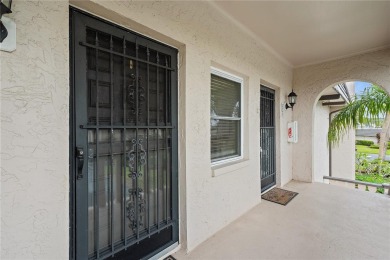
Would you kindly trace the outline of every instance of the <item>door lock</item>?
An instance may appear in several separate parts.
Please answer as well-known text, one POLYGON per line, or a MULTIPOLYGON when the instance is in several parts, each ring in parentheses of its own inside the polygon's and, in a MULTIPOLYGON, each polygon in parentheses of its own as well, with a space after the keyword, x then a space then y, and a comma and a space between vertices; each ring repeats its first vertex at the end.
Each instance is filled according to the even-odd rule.
POLYGON ((77 167, 77 174, 76 178, 78 179, 82 179, 83 178, 83 174, 84 156, 84 151, 82 147, 76 147, 76 151, 77 167))

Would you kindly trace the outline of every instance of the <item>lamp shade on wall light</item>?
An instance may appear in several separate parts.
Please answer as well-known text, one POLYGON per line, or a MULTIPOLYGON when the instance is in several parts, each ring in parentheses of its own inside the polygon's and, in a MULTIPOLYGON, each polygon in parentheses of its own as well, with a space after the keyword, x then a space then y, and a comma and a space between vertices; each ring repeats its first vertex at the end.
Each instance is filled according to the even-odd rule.
POLYGON ((293 109, 293 108, 296 103, 297 99, 297 95, 293 90, 288 96, 288 102, 285 106, 286 109, 290 108, 293 109))
POLYGON ((12 4, 12 0, 0 0, 0 19, 3 14, 13 13, 12 12, 11 8, 12 4))
POLYGON ((9 14, 12 13, 11 7, 12 5, 12 0, 0 0, 0 51, 12 52, 12 51, 16 50, 16 25, 14 21, 9 17, 6 17, 5 14, 9 14))
POLYGON ((3 14, 13 13, 12 12, 11 10, 12 0, 0 0, 0 43, 2 43, 4 39, 8 36, 8 31, 6 27, 1 19, 3 14))

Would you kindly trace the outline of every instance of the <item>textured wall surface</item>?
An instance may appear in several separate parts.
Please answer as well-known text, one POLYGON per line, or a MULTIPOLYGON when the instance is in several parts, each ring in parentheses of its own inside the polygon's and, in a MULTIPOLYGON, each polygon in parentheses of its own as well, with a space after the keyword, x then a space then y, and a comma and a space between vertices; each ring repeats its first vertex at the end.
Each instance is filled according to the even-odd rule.
POLYGON ((298 103, 294 108, 294 119, 299 122, 299 142, 293 146, 293 179, 308 182, 312 182, 313 167, 312 163, 313 153, 313 129, 314 107, 318 99, 321 92, 328 87, 335 84, 348 81, 362 81, 371 82, 380 85, 389 92, 390 90, 390 49, 359 55, 352 57, 305 67, 295 69, 293 82, 294 90, 298 96, 298 103))
MULTIPOLYGON (((185 80, 180 82, 180 138, 181 147, 185 150, 180 151, 180 169, 187 169, 180 172, 180 194, 181 206, 186 208, 186 218, 181 226, 181 240, 190 250, 251 208, 260 201, 259 152, 259 97, 260 81, 264 80, 280 88, 279 94, 283 100, 291 90, 292 70, 276 59, 206 2, 104 2, 94 1, 89 3, 71 2, 73 4, 141 33, 179 48, 186 65, 178 73, 185 73, 185 80), (245 138, 245 158, 249 163, 238 169, 226 167, 226 171, 233 170, 217 177, 212 177, 212 169, 210 160, 210 65, 244 76, 246 92, 244 104, 245 138)), ((282 175, 283 184, 291 180, 291 145, 281 140, 279 158, 284 168, 278 170, 282 175)), ((291 117, 291 109, 280 118, 280 126, 284 128, 291 117)), ((281 131, 279 135, 284 135, 286 131, 281 131)), ((280 107, 277 103, 276 110, 280 107)))
MULTIPOLYGON (((291 179, 293 166, 293 177, 298 180, 312 181, 312 150, 313 108, 320 91, 335 83, 348 80, 361 80, 374 82, 390 90, 390 49, 295 70, 294 87, 300 102, 294 107, 295 118, 299 123, 299 143, 292 145, 286 143, 286 125, 291 119, 292 110, 280 111, 280 101, 284 101, 291 90, 292 70, 275 58, 207 3, 201 2, 138 2, 85 1, 71 3, 124 26, 179 48, 180 58, 180 165, 181 240, 188 249, 192 249, 255 205, 260 201, 259 152, 259 82, 269 82, 277 90, 278 140, 278 181, 283 185, 291 179), (245 137, 245 164, 243 168, 224 167, 227 173, 213 178, 210 160, 210 65, 228 70, 244 77, 246 90, 244 107, 245 137), (292 149, 294 149, 294 166, 292 162, 292 149)), ((69 172, 68 168, 69 122, 68 114, 69 106, 69 40, 68 1, 15 1, 13 7, 14 12, 11 16, 17 23, 17 50, 12 53, 1 52, 1 205, 1 249, 1 259, 67 259, 69 244, 68 230, 69 220, 69 172)))
MULTIPOLYGON (((339 144, 338 146, 332 148, 332 176, 335 177, 350 179, 355 179, 355 129, 351 128, 339 144)), ((355 87, 354 82, 347 82, 346 84, 349 92, 352 97, 355 93, 355 87)), ((331 110, 333 111, 340 108, 335 107, 331 110)))
POLYGON ((68 11, 68 1, 13 1, 13 14, 7 15, 17 23, 17 50, 12 53, 0 52, 1 66, 0 80, 1 88, 1 252, 1 259, 68 259, 69 241, 69 195, 68 165, 69 123, 68 119, 69 99, 69 75, 68 58, 69 54, 68 11))
POLYGON ((342 142, 336 147, 332 149, 332 176, 335 177, 350 179, 355 180, 355 132, 352 128, 344 137, 342 142))
POLYGON ((315 141, 313 144, 314 147, 313 152, 313 182, 323 182, 323 175, 329 176, 329 152, 327 144, 327 134, 329 126, 328 120, 329 118, 329 114, 330 110, 328 106, 322 106, 322 102, 320 100, 315 107, 314 124, 314 128, 313 137, 315 141))
MULTIPOLYGON (((180 52, 180 95, 179 99, 180 131, 180 171, 181 241, 190 250, 260 202, 259 151, 259 90, 261 81, 270 82, 277 90, 279 100, 284 100, 291 89, 292 70, 275 58, 207 3, 191 2, 138 2, 85 1, 71 3, 112 21, 178 48, 180 52), (212 177, 210 158, 210 65, 234 72, 245 78, 244 122, 245 126, 245 167, 234 170, 217 177, 212 177)), ((13 53, 1 53, 1 182, 2 216, 1 231, 2 241, 1 259, 68 259, 69 241, 68 231, 69 221, 69 172, 68 168, 69 122, 68 114, 69 108, 69 5, 68 1, 14 1, 12 18, 17 22, 17 50, 13 53)), ((287 144, 284 129, 291 118, 291 109, 279 116, 278 166, 278 180, 282 185, 291 180, 291 144, 287 144)), ((280 107, 277 103, 277 114, 280 107)))

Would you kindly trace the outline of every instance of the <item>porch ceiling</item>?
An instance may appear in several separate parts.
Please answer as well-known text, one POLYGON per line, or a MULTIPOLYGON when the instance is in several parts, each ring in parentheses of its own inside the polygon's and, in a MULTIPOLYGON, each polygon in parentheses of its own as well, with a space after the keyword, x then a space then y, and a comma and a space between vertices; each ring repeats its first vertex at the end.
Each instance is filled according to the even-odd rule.
POLYGON ((206 241, 189 254, 180 251, 173 256, 179 260, 186 259, 302 259, 387 259, 390 248, 390 198, 386 195, 378 194, 320 183, 303 183, 292 181, 285 188, 299 193, 286 207, 263 200, 260 204, 206 241))
POLYGON ((255 1, 214 1, 213 5, 220 10, 269 49, 291 66, 298 67, 366 52, 390 46, 390 1, 384 1, 255 1))

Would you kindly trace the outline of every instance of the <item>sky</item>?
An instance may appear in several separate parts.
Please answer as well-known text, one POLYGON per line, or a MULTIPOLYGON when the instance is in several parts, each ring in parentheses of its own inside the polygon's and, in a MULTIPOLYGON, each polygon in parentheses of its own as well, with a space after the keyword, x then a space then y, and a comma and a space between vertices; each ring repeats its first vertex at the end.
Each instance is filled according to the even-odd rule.
POLYGON ((356 81, 355 84, 355 94, 357 95, 361 95, 366 88, 372 85, 371 84, 371 83, 356 81))

